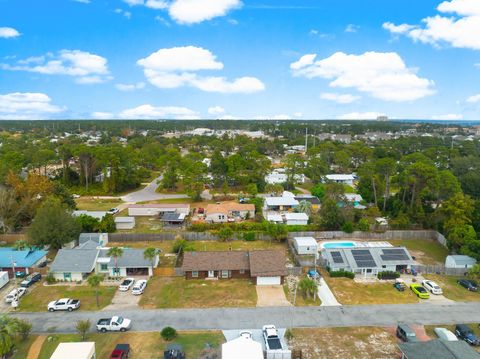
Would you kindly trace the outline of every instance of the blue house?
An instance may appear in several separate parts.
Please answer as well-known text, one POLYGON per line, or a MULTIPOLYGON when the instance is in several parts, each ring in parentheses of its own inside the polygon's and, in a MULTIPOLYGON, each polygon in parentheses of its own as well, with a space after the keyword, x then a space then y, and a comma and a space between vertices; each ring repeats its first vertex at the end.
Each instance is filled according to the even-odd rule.
POLYGON ((30 249, 28 250, 16 250, 13 248, 7 247, 0 248, 0 271, 5 271, 9 272, 9 276, 13 276, 13 267, 15 267, 15 271, 24 273, 26 275, 33 271, 31 269, 37 267, 46 261, 47 251, 30 249))

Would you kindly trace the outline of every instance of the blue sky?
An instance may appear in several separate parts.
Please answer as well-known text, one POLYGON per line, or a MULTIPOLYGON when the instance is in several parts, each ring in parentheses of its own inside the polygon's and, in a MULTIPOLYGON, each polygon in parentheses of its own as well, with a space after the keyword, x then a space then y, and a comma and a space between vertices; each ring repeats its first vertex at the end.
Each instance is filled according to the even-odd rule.
POLYGON ((335 0, 68 0, 21 0, 0 0, 0 118, 294 118, 299 119, 374 118, 381 113, 393 118, 479 120, 480 99, 480 0, 417 1, 335 0))

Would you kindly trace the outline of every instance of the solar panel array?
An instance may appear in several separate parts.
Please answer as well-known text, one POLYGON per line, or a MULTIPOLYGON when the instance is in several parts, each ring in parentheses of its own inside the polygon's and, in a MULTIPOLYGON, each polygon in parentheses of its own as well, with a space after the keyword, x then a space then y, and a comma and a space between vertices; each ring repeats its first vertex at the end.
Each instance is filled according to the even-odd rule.
POLYGON ((335 252, 331 252, 331 257, 332 255, 333 262, 339 264, 344 263, 343 259, 340 252, 338 251, 333 251, 335 252))
POLYGON ((384 249, 382 250, 383 254, 381 256, 382 260, 389 261, 397 261, 408 260, 410 259, 404 249, 400 248, 395 248, 397 249, 384 249))
POLYGON ((367 268, 376 267, 376 263, 372 255, 369 250, 352 250, 351 252, 356 263, 358 268, 367 268))

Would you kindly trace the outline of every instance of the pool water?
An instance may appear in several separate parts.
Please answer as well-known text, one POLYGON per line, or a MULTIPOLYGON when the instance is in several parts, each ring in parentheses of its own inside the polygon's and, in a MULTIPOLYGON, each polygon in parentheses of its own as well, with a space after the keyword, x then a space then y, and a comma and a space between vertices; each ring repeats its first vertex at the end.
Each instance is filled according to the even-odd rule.
POLYGON ((334 248, 352 248, 356 246, 357 245, 353 242, 329 242, 331 243, 326 243, 321 247, 329 249, 334 248))

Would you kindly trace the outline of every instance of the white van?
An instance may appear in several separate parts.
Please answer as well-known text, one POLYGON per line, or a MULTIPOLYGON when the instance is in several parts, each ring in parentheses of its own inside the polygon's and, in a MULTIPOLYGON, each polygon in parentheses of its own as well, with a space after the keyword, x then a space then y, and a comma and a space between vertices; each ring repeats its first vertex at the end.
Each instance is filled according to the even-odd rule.
POLYGON ((445 328, 435 328, 434 331, 440 340, 449 341, 458 341, 458 339, 454 333, 445 328))
POLYGON ((18 301, 18 299, 26 293, 27 289, 21 287, 17 289, 13 289, 10 293, 5 296, 5 301, 6 303, 10 303, 15 300, 18 301))

